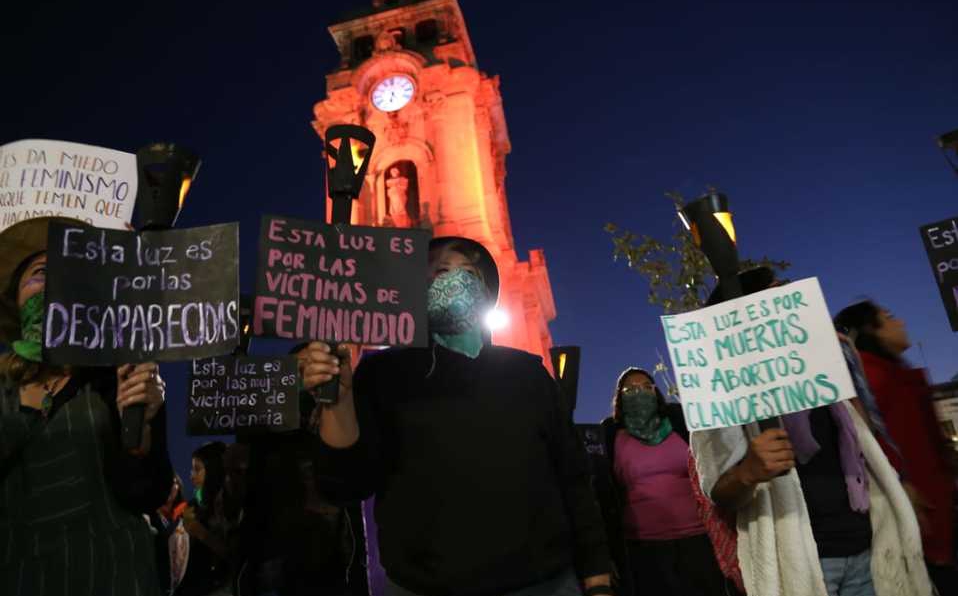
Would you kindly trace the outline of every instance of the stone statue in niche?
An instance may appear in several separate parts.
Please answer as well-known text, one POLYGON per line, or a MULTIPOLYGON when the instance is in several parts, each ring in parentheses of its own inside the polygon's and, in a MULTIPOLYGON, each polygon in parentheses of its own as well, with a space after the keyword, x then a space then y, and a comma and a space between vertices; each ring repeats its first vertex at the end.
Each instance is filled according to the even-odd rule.
POLYGON ((407 207, 408 199, 409 179, 402 175, 398 167, 394 166, 389 168, 385 182, 386 190, 388 216, 395 227, 409 227, 412 223, 407 207))
POLYGON ((399 42, 397 39, 397 32, 394 30, 385 30, 378 34, 375 40, 375 49, 376 53, 382 53, 396 50, 400 47, 399 42))

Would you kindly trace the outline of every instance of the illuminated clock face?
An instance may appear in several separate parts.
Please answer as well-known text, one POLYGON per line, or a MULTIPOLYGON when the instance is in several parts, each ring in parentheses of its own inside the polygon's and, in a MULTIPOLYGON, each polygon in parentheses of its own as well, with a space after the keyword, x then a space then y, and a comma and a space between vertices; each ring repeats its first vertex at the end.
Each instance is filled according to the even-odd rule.
POLYGON ((397 75, 386 78, 377 84, 372 93, 372 102, 375 107, 384 112, 391 112, 399 110, 409 103, 415 92, 415 87, 413 82, 409 77, 401 75, 397 75))

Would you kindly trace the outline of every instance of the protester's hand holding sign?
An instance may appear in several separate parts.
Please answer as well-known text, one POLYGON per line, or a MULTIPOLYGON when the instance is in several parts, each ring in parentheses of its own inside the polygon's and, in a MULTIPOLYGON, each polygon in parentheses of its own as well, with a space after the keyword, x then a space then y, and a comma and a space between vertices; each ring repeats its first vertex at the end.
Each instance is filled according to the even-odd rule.
POLYGON ((752 439, 749 443, 745 458, 719 478, 711 492, 711 498, 720 506, 733 510, 744 503, 753 490, 758 484, 770 481, 795 467, 795 455, 787 433, 784 429, 769 429, 752 439))
POLYGON ((155 417, 165 401, 165 382, 159 374, 159 368, 156 363, 150 362, 136 365, 128 364, 120 366, 117 370, 117 405, 121 418, 125 408, 135 404, 145 404, 143 436, 139 450, 144 453, 149 451, 150 441, 150 427, 148 423, 155 417))
POLYGON ((339 393, 341 398, 346 397, 352 398, 352 383, 349 346, 345 344, 338 345, 338 353, 333 353, 329 345, 322 342, 312 342, 297 353, 297 360, 304 387, 307 391, 313 391, 320 385, 329 381, 336 375, 341 375, 339 393))
POLYGON ((317 408, 314 412, 319 418, 310 422, 312 426, 319 426, 322 440, 331 447, 344 448, 351 446, 358 440, 359 434, 358 424, 353 403, 352 371, 350 345, 340 344, 334 354, 329 345, 322 342, 312 342, 297 353, 300 377, 303 381, 304 389, 311 392, 316 391, 320 385, 328 382, 338 375, 339 381, 339 401, 335 404, 326 404, 321 408, 317 408))
POLYGON ((117 394, 117 403, 120 414, 127 406, 139 403, 144 404, 146 408, 144 417, 147 422, 153 419, 165 401, 165 382, 159 374, 159 367, 154 361, 137 365, 127 364, 117 368, 118 389, 117 394))
POLYGON ((741 463, 741 473, 742 479, 751 485, 769 481, 783 473, 795 467, 795 455, 787 433, 784 429, 768 429, 750 441, 747 454, 741 463))

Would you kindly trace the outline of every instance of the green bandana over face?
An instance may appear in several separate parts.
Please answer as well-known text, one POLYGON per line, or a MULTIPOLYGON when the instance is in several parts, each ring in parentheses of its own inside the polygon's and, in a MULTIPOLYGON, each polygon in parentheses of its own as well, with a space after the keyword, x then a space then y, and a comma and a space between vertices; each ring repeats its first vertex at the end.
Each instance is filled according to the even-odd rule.
POLYGON ((479 278, 462 268, 438 275, 429 287, 427 297, 427 308, 430 330, 435 341, 440 345, 474 359, 478 356, 482 348, 481 321, 482 310, 487 301, 486 291, 479 278))
POLYGON ((20 320, 21 338, 12 342, 13 351, 22 358, 34 362, 41 362, 42 352, 41 342, 44 299, 44 293, 40 292, 28 298, 20 309, 20 320))
POLYGON ((623 423, 627 432, 632 436, 648 445, 659 445, 672 431, 672 425, 668 418, 660 416, 657 394, 653 391, 636 387, 628 387, 622 390, 621 398, 623 423))

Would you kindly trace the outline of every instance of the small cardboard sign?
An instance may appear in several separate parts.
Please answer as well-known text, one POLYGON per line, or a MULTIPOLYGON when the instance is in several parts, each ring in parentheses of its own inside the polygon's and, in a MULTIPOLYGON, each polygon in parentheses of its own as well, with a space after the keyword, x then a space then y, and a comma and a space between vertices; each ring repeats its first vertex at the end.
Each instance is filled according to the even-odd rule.
POLYGON ((429 233, 424 230, 329 225, 319 222, 267 215, 262 218, 254 306, 254 335, 311 341, 340 342, 368 345, 424 347, 428 344, 426 305, 427 271, 429 233))
POLYGON ((106 365, 160 360, 165 361, 186 360, 231 353, 238 343, 240 330, 238 275, 238 224, 233 223, 181 230, 133 232, 100 229, 54 221, 49 228, 43 335, 45 361, 57 364, 86 365, 106 365))
POLYGON ((958 216, 935 223, 922 226, 920 232, 941 296, 949 321, 952 331, 958 331, 958 216))
POLYGON ((684 314, 661 317, 672 364, 676 377, 686 422, 690 431, 740 425, 834 403, 856 395, 818 280, 809 278, 684 314))
POLYGON ((137 164, 135 154, 89 145, 62 141, 30 139, 13 142, 0 146, 0 231, 20 221, 45 216, 59 216, 77 219, 97 227, 125 230, 131 219, 137 194, 137 164))
POLYGON ((225 356, 193 361, 189 378, 190 390, 187 417, 187 435, 213 435, 249 432, 279 432, 299 429, 300 420, 297 361, 295 356, 225 356))
POLYGON ((600 424, 588 423, 577 423, 575 428, 583 445, 585 452, 591 457, 606 457, 606 447, 604 439, 604 430, 600 424))

